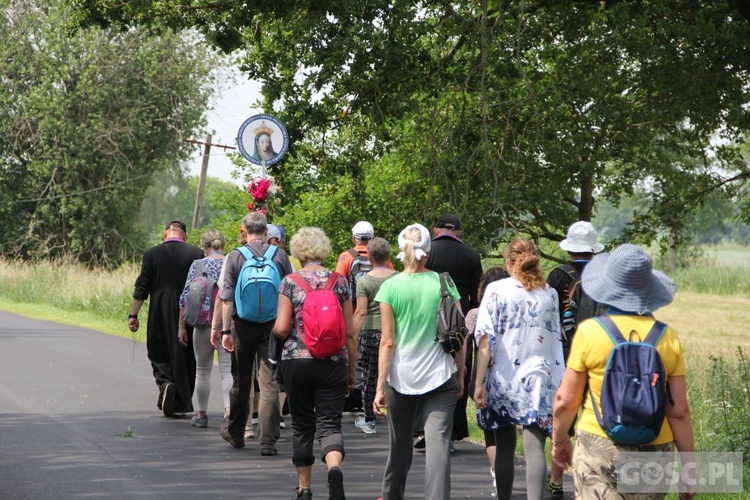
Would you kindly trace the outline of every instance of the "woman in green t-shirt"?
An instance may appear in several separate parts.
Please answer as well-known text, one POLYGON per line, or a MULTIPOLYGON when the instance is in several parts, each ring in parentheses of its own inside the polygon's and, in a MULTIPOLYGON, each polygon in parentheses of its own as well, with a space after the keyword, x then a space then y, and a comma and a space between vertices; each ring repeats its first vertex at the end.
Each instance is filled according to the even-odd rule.
MULTIPOLYGON (((439 274, 424 268, 431 242, 428 230, 418 223, 403 229, 398 238, 400 252, 397 257, 404 262, 404 271, 383 283, 375 299, 380 302, 382 335, 379 353, 379 376, 373 407, 375 415, 382 415, 382 409, 387 407, 390 448, 384 474, 382 498, 386 500, 399 500, 403 498, 407 476, 412 460, 412 435, 416 421, 424 422, 425 444, 425 499, 450 499, 450 444, 455 403, 461 395, 464 385, 464 349, 457 353, 455 360, 435 341, 437 324, 436 317, 441 294, 439 274)), ((450 288, 451 297, 458 303, 460 296, 455 286, 450 288)))

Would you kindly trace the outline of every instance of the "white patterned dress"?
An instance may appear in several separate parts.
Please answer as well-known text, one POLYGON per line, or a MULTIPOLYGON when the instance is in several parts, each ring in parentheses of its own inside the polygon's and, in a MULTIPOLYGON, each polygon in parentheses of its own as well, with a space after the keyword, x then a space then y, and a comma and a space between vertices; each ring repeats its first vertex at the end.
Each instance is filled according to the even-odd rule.
POLYGON ((547 285, 528 291, 514 278, 508 278, 488 284, 479 308, 475 333, 475 341, 478 346, 482 336, 488 336, 491 357, 485 382, 487 407, 478 414, 479 425, 486 430, 494 430, 514 424, 526 426, 534 424, 551 436, 552 426, 552 408, 555 394, 561 382, 565 368, 563 355, 557 291, 547 285))

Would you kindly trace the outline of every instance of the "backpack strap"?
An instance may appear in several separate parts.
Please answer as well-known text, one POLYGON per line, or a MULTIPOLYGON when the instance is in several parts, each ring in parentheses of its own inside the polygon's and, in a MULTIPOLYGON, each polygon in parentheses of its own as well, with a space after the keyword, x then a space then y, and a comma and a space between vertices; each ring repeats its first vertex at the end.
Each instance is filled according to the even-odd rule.
POLYGON ((193 262, 195 262, 195 276, 206 276, 205 265, 204 267, 203 259, 197 259, 193 262))
MULTIPOLYGON (((605 315, 594 318, 604 329, 615 345, 624 342, 631 341, 624 337, 609 315, 605 315)), ((656 320, 644 339, 641 342, 656 346, 663 336, 668 326, 664 323, 656 320)))
POLYGON ((265 258, 272 261, 278 249, 279 248, 275 245, 269 245, 269 246, 266 250, 263 256, 265 258))
POLYGON ((249 260, 254 257, 253 253, 251 251, 248 247, 244 246, 240 246, 242 247, 237 247, 237 249, 244 257, 246 261, 249 260))
POLYGON ((301 288, 307 293, 313 290, 310 285, 302 276, 300 276, 297 272, 286 275, 293 281, 301 288))
MULTIPOLYGON (((286 275, 291 279, 307 293, 313 290, 309 283, 301 276, 297 272, 286 275)), ((322 289, 333 289, 338 279, 341 275, 338 273, 332 272, 326 282, 322 289)))
POLYGON ((441 297, 448 297, 450 294, 448 284, 448 279, 450 279, 448 273, 444 272, 443 273, 439 273, 440 281, 441 293, 441 297))
POLYGON ((351 248, 346 251, 355 259, 357 258, 361 255, 359 253, 356 249, 352 248, 351 248))
POLYGON ((580 274, 575 267, 568 263, 567 263, 560 266, 560 269, 566 273, 572 280, 575 280, 580 279, 580 274))
POLYGON ((663 336, 666 330, 667 326, 664 322, 656 321, 643 341, 643 342, 651 344, 652 346, 656 346, 663 336))
POLYGON ((336 282, 337 282, 340 275, 334 271, 330 274, 328 279, 323 289, 328 289, 332 290, 335 286, 336 282))
POLYGON ((594 320, 597 321, 611 339, 615 346, 619 344, 627 341, 627 340, 608 314, 603 316, 595 317, 594 320))

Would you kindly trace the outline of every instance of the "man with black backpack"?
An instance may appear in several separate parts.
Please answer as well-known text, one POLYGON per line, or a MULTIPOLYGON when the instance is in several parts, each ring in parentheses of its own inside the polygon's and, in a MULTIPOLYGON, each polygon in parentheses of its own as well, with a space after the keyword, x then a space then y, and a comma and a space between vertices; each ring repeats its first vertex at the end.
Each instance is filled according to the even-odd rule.
POLYGON ((221 426, 220 435, 235 448, 243 448, 245 428, 250 413, 249 402, 250 389, 253 382, 253 366, 257 354, 261 361, 258 372, 260 391, 259 416, 258 423, 262 456, 272 456, 278 454, 275 445, 280 433, 279 389, 268 362, 269 340, 277 312, 278 288, 282 278, 293 271, 289 258, 284 250, 267 243, 267 218, 262 212, 252 211, 243 218, 240 229, 241 235, 246 243, 228 254, 225 261, 225 274, 220 293, 222 304, 222 325, 230 325, 234 320, 235 332, 229 329, 221 330, 222 346, 233 354, 233 370, 234 380, 230 395, 230 411, 227 419, 221 426))
MULTIPOLYGON (((592 223, 585 221, 578 221, 569 227, 566 238, 558 246, 569 253, 570 261, 552 270, 548 276, 547 283, 558 292, 560 317, 563 330, 563 349, 564 359, 567 360, 577 326, 584 320, 604 313, 605 307, 595 301, 585 294, 581 285, 581 276, 585 267, 591 260, 595 254, 601 252, 604 248, 602 244, 598 242, 598 234, 592 223)), ((563 470, 553 461, 551 467, 551 477, 547 484, 547 490, 555 497, 559 498, 563 496, 562 480, 563 470)))
POLYGON ((563 328, 563 346, 566 360, 577 325, 585 319, 603 314, 603 307, 585 294, 580 284, 581 276, 586 265, 590 262, 594 255, 602 251, 604 247, 598 240, 597 231, 591 223, 586 221, 579 221, 570 226, 567 233, 567 238, 561 241, 558 246, 569 253, 570 261, 553 269, 548 276, 547 283, 558 292, 559 305, 561 324, 563 328))
MULTIPOLYGON (((371 223, 367 221, 358 221, 352 229, 352 240, 354 247, 347 250, 339 255, 335 271, 346 278, 352 292, 352 299, 353 307, 356 311, 356 283, 359 278, 371 270, 372 266, 367 249, 367 244, 374 236, 374 229, 371 223)), ((390 261, 385 264, 388 268, 394 269, 390 261)))
MULTIPOLYGON (((336 266, 335 272, 345 277, 351 289, 351 293, 353 312, 356 311, 356 292, 358 279, 373 269, 367 248, 368 243, 374 236, 374 228, 370 222, 363 220, 356 223, 352 228, 352 240, 354 247, 350 248, 339 255, 336 266)), ((345 411, 349 412, 362 410, 362 394, 361 396, 363 374, 358 360, 357 373, 357 386, 350 391, 345 403, 345 411)), ((388 260, 386 267, 393 269, 392 263, 388 260)), ((362 357, 360 352, 358 358, 362 357)))

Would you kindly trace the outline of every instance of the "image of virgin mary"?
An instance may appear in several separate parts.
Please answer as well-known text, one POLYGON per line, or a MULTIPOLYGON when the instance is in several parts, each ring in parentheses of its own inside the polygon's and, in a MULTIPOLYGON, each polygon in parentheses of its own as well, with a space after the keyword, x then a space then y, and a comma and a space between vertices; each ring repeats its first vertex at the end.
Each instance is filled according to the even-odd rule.
POLYGON ((276 157, 279 154, 274 150, 271 136, 274 132, 274 130, 266 125, 264 120, 259 127, 253 130, 255 134, 254 143, 254 151, 251 157, 259 161, 269 161, 276 157))

